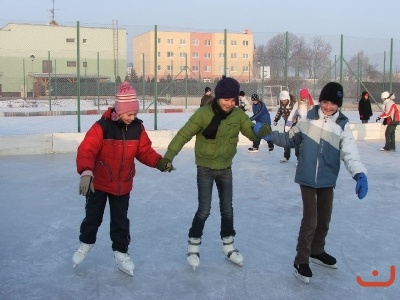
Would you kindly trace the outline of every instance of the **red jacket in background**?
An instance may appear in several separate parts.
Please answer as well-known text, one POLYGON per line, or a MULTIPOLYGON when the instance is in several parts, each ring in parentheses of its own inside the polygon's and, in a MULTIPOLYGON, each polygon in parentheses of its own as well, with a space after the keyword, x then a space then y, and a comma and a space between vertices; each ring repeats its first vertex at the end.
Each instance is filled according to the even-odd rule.
POLYGON ((142 163, 150 167, 156 167, 157 162, 163 157, 152 148, 152 143, 147 134, 141 120, 135 119, 131 124, 127 125, 121 121, 111 121, 111 114, 112 110, 110 107, 102 116, 87 132, 77 151, 77 156, 76 160, 77 168, 77 172, 80 174, 85 171, 92 171, 94 176, 93 182, 95 190, 100 190, 115 195, 123 195, 128 193, 132 190, 135 173, 135 158, 142 163))

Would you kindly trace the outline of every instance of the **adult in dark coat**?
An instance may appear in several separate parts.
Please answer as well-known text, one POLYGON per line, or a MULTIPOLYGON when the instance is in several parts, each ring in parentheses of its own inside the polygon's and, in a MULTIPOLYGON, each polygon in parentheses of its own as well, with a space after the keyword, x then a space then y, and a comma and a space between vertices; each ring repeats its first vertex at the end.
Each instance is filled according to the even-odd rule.
POLYGON ((369 99, 369 93, 365 91, 362 92, 362 97, 359 101, 358 106, 358 108, 360 119, 362 122, 363 123, 368 123, 368 122, 370 118, 373 114, 372 112, 371 103, 369 99))

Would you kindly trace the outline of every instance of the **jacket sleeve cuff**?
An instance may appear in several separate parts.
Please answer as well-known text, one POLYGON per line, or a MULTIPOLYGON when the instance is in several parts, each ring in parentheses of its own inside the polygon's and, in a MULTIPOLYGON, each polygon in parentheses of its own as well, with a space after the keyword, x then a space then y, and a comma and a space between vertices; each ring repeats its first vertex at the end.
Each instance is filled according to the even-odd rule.
POLYGON ((81 177, 85 176, 89 176, 88 175, 93 177, 93 172, 90 170, 86 170, 82 172, 81 177))

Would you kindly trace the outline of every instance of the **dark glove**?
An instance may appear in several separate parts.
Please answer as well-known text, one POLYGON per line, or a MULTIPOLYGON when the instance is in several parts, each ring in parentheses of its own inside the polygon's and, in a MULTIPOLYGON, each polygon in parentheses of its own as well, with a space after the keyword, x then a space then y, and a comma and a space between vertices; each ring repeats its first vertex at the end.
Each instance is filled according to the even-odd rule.
POLYGON ((377 117, 376 119, 376 123, 377 122, 382 119, 379 117, 377 117))
POLYGON ((174 170, 176 170, 173 166, 171 161, 167 158, 163 157, 158 162, 156 166, 156 168, 162 172, 170 172, 174 170))
POLYGON ((356 182, 356 187, 355 191, 357 195, 360 200, 364 198, 367 194, 368 190, 368 185, 367 176, 363 173, 357 173, 354 177, 357 183, 356 182))
POLYGON ((93 184, 93 176, 89 175, 83 175, 85 176, 81 176, 80 180, 79 189, 79 194, 82 195, 86 196, 86 195, 90 194, 90 192, 94 193, 95 192, 93 184))
POLYGON ((263 138, 271 133, 271 127, 269 125, 263 124, 259 122, 257 122, 253 128, 254 133, 260 138, 263 138))

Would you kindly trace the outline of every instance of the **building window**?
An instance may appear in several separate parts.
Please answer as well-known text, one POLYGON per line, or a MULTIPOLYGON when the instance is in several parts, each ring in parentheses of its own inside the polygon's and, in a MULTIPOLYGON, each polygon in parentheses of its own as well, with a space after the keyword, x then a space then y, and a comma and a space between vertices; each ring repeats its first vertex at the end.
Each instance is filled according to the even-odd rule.
POLYGON ((157 38, 157 43, 160 44, 161 44, 161 38, 157 38))
POLYGON ((231 57, 232 59, 236 59, 237 57, 237 53, 231 53, 231 57))
POLYGON ((224 58, 224 53, 222 52, 219 53, 219 58, 224 58))
POLYGON ((157 55, 157 57, 161 57, 161 52, 158 52, 157 55))
POLYGON ((157 65, 157 70, 160 71, 161 69, 161 65, 157 65))
POLYGON ((192 54, 192 58, 198 58, 199 57, 199 53, 197 52, 193 52, 192 54))
POLYGON ((250 43, 246 40, 243 41, 243 46, 248 46, 249 44, 250 43))
POLYGON ((186 39, 182 38, 180 40, 180 45, 186 45, 186 39))
POLYGON ((222 74, 224 72, 224 68, 221 64, 218 68, 219 72, 222 74))
POLYGON ((204 66, 204 71, 207 72, 211 72, 211 66, 204 66))
POLYGON ((205 46, 211 46, 211 40, 205 40, 204 43, 205 46))
POLYGON ((243 66, 243 72, 249 72, 249 66, 243 66))
POLYGON ((169 38, 168 40, 167 38, 167 44, 173 44, 173 39, 169 38))
POLYGON ((197 39, 193 39, 192 41, 192 45, 197 46, 199 45, 199 40, 197 39))
POLYGON ((194 72, 198 72, 199 70, 199 66, 195 65, 193 66, 192 67, 192 71, 194 72))
POLYGON ((87 44, 87 39, 83 39, 82 42, 83 44, 87 44))
POLYGON ((75 43, 75 38, 66 38, 66 43, 75 43))
POLYGON ((211 53, 206 53, 208 52, 204 53, 204 58, 206 59, 210 59, 211 57, 211 53))
POLYGON ((232 46, 236 46, 237 45, 237 41, 235 40, 231 40, 231 44, 232 46))
POLYGON ((67 61, 67 67, 76 67, 76 61, 67 61))
POLYGON ((242 58, 245 59, 249 59, 249 54, 247 53, 243 53, 242 58))
POLYGON ((167 65, 167 71, 173 71, 173 65, 167 65))
POLYGON ((237 72, 237 67, 235 66, 231 66, 231 69, 230 67, 231 72, 237 72))
POLYGON ((172 51, 168 51, 167 53, 167 57, 170 58, 174 57, 174 56, 172 51))
POLYGON ((186 54, 185 52, 180 52, 179 55, 180 58, 185 58, 186 54))
POLYGON ((224 45, 224 43, 225 45, 224 40, 219 40, 219 45, 224 45))

